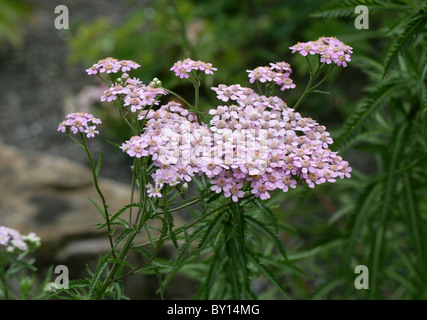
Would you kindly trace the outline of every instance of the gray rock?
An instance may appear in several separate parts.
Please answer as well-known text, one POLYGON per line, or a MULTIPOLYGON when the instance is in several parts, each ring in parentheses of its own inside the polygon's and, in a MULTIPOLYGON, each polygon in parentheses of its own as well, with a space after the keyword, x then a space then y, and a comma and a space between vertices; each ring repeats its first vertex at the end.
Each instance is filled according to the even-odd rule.
MULTIPOLYGON (((94 227, 95 223, 104 222, 103 218, 88 198, 88 195, 97 202, 101 203, 93 184, 91 171, 85 166, 66 159, 35 152, 27 152, 18 148, 6 145, 0 145, 0 224, 9 227, 16 229, 24 235, 34 231, 41 239, 42 246, 36 251, 36 259, 42 270, 48 266, 63 264, 69 267, 70 273, 70 279, 86 276, 86 266, 94 267, 100 254, 108 253, 109 247, 106 228, 99 230, 94 227)), ((100 177, 99 184, 109 205, 109 213, 114 213, 124 206, 129 203, 131 191, 130 186, 105 178, 100 177)), ((157 289, 140 291, 142 286, 135 283, 147 281, 155 287, 155 281, 148 276, 136 275, 137 281, 129 281, 133 298, 151 299, 155 297, 154 293, 157 289)), ((172 247, 167 244, 161 252, 164 257, 173 255, 172 247)), ((142 243, 148 240, 142 232, 135 240, 135 243, 142 243)), ((183 221, 175 215, 175 226, 183 225, 183 221)), ((175 293, 172 289, 172 295, 179 298, 184 296, 175 293)), ((40 277, 44 276, 44 271, 40 271, 40 277)), ((142 258, 132 257, 137 260, 142 258)))
MULTIPOLYGON (((35 152, 26 152, 15 147, 2 145, 0 157, 0 224, 18 229, 22 233, 36 232, 42 239, 44 243, 52 244, 68 237, 73 237, 77 235, 105 233, 94 229, 94 224, 104 221, 87 196, 91 196, 95 201, 100 202, 93 184, 91 171, 84 166, 66 159, 35 152)), ((111 212, 116 211, 129 202, 130 192, 129 187, 111 180, 100 178, 100 186, 109 203, 111 212)))

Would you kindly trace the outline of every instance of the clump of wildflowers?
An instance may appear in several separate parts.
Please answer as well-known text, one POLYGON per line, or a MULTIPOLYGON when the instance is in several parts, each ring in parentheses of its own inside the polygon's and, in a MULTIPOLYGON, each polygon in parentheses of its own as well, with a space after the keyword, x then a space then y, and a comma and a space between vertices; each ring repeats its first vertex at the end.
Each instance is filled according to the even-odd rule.
POLYGON ((38 247, 40 244, 40 239, 35 233, 31 233, 27 235, 23 235, 18 231, 14 229, 4 226, 0 226, 0 247, 6 248, 7 253, 8 252, 23 251, 27 251, 32 248, 38 247))
MULTIPOLYGON (((292 67, 283 61, 247 70, 250 84, 257 84, 258 90, 237 84, 227 85, 222 83, 211 87, 220 102, 207 112, 199 111, 199 95, 202 77, 217 70, 209 63, 187 59, 176 62, 171 69, 177 77, 190 80, 195 86, 194 106, 177 94, 162 87, 162 83, 156 78, 146 85, 139 78, 131 78, 127 72, 140 66, 132 61, 107 58, 99 61, 87 70, 87 74, 96 74, 107 84, 107 88, 100 97, 101 101, 114 102, 123 120, 132 129, 133 135, 119 146, 122 152, 133 158, 131 204, 125 206, 112 216, 97 179, 101 163, 101 153, 96 167, 85 140, 98 134, 95 126, 102 121, 87 113, 74 113, 66 115, 66 120, 59 124, 58 131, 80 135, 91 164, 95 186, 103 205, 94 204, 105 219, 111 249, 109 255, 115 266, 118 258, 126 256, 133 246, 134 236, 144 228, 150 233, 147 227, 148 219, 155 218, 163 211, 164 215, 159 241, 141 245, 155 245, 150 261, 154 261, 168 232, 173 239, 179 232, 173 230, 173 220, 169 214, 195 204, 205 197, 209 197, 208 203, 220 196, 228 199, 228 204, 206 213, 188 226, 192 225, 216 211, 226 207, 231 214, 224 223, 242 223, 238 215, 244 204, 239 202, 255 198, 263 200, 270 199, 273 191, 287 192, 300 186, 304 188, 314 188, 318 185, 350 177, 352 170, 346 160, 330 149, 333 140, 325 127, 309 117, 305 117, 296 111, 305 97, 322 83, 332 69, 332 65, 323 79, 314 83, 326 63, 346 66, 350 58, 351 48, 332 38, 321 38, 316 41, 295 45, 290 49, 303 55, 320 54, 320 60, 315 71, 310 67, 310 79, 304 92, 291 109, 283 98, 272 95, 278 87, 282 91, 296 87, 291 78, 292 67), (203 178, 199 186, 200 197, 186 201, 184 196, 189 182, 198 176, 203 178), (113 220, 131 231, 113 238, 115 228, 111 228, 113 220), (160 100, 167 94, 172 94, 187 106, 172 100, 164 103, 160 100), (127 238, 118 257, 116 253, 117 244, 127 238), (129 209, 129 221, 118 217, 129 209), (134 200, 135 188, 139 188, 139 202, 134 200), (177 196, 182 196, 183 201, 173 202, 177 196), (138 207, 136 218, 133 214, 133 207, 138 207), (168 206, 182 204, 170 210, 168 206)), ((117 275, 114 266, 100 287, 88 295, 98 299, 110 293, 110 287, 117 275)), ((0 242, 24 247, 24 242, 17 240, 10 241, 0 234, 0 242)), ((222 240, 227 238, 231 229, 219 226, 222 229, 212 229, 214 233, 220 232, 222 240)))
MULTIPOLYGON (((146 185, 148 197, 162 197, 162 188, 166 185, 173 186, 189 182, 196 175, 210 178, 211 190, 237 202, 240 198, 251 194, 263 200, 270 198, 270 193, 277 189, 286 192, 299 184, 311 188, 323 183, 350 177, 351 167, 336 153, 328 148, 334 142, 325 128, 310 117, 304 117, 279 97, 259 94, 252 89, 235 84, 229 86, 222 84, 211 88, 223 104, 209 111, 211 118, 207 124, 200 121, 196 114, 187 110, 173 100, 161 106, 160 97, 169 93, 156 81, 146 85, 136 78, 130 78, 126 71, 140 66, 128 61, 124 63, 112 58, 108 58, 100 61, 88 70, 88 74, 125 72, 104 93, 100 101, 120 100, 122 106, 136 114, 136 119, 144 121, 145 126, 141 134, 133 136, 119 147, 131 157, 140 158, 150 156, 156 169, 151 176, 154 182, 146 185)), ((351 48, 335 38, 323 37, 315 41, 297 44, 290 49, 305 56, 309 54, 319 54, 321 62, 345 66, 350 59, 351 48)), ((253 70, 247 70, 250 83, 258 82, 270 88, 278 86, 282 91, 296 87, 290 77, 293 69, 287 62, 270 63, 268 67, 258 67, 253 70)), ((59 125, 58 131, 84 132, 90 137, 97 133, 94 124, 101 123, 99 119, 84 113, 66 115, 68 119, 59 125)), ((192 71, 210 74, 217 70, 212 64, 187 58, 176 62, 171 69, 177 77, 195 79, 200 76, 192 71)))
POLYGON ((221 85, 212 88, 222 101, 228 101, 230 105, 221 105, 208 112, 213 116, 208 125, 198 123, 195 116, 174 101, 160 107, 157 111, 151 110, 146 113, 141 113, 140 117, 147 117, 146 129, 142 135, 133 137, 122 145, 121 149, 132 157, 152 156, 154 164, 158 168, 152 176, 155 184, 148 187, 150 197, 161 197, 161 188, 166 184, 172 186, 189 181, 195 174, 204 175, 210 179, 212 192, 220 193, 236 202, 249 192, 260 199, 268 199, 272 191, 279 189, 285 192, 301 183, 313 189, 316 185, 326 182, 334 182, 338 178, 350 177, 351 169, 345 161, 328 147, 333 142, 325 128, 312 119, 303 117, 292 109, 279 97, 260 96, 251 89, 235 85, 230 86, 221 85))
POLYGON ((100 134, 96 129, 96 124, 101 124, 101 120, 95 117, 91 114, 84 112, 80 112, 78 113, 71 113, 66 115, 67 119, 61 122, 58 126, 57 131, 66 132, 71 132, 74 134, 81 133, 85 134, 87 138, 91 138, 95 136, 95 134, 100 134))
POLYGON ((347 67, 347 62, 351 61, 350 55, 353 53, 353 48, 345 44, 339 40, 333 37, 320 37, 319 40, 302 43, 299 42, 290 48, 293 53, 297 52, 304 56, 317 54, 320 55, 320 61, 323 63, 329 64, 333 63, 339 66, 347 67))

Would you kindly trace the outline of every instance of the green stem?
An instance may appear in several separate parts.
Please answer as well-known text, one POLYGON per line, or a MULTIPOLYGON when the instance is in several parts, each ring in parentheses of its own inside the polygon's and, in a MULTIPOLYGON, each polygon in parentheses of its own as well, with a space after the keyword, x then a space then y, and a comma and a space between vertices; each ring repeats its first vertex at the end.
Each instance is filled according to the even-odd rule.
POLYGON ((101 76, 99 75, 101 74, 97 73, 96 76, 109 88, 113 85, 111 84, 107 81, 101 76))
POLYGON ((157 240, 157 242, 156 246, 152 255, 148 260, 141 264, 137 266, 127 273, 117 278, 111 280, 116 281, 118 281, 124 278, 133 274, 138 270, 143 267, 151 263, 157 256, 166 238, 165 236, 167 232, 167 213, 168 209, 167 200, 167 188, 164 192, 163 197, 163 209, 164 215, 162 223, 162 231, 160 236, 157 240))
MULTIPOLYGON (((199 201, 205 198, 214 194, 215 192, 213 191, 211 191, 207 193, 206 194, 199 197, 193 199, 189 199, 175 202, 171 203, 169 203, 170 207, 172 205, 185 204, 191 202, 189 201, 194 201, 199 200, 199 201)), ((173 198, 169 199, 172 200, 172 199, 173 198)))
POLYGON ((328 71, 322 80, 320 81, 314 86, 309 90, 312 91, 314 90, 323 83, 330 74, 334 67, 334 65, 331 65, 330 69, 328 71))
POLYGON ((310 88, 314 80, 314 79, 311 73, 310 74, 310 78, 308 83, 304 91, 304 92, 296 103, 293 108, 294 110, 298 110, 297 109, 302 102, 310 92, 310 88))
MULTIPOLYGON (((137 269, 142 266, 139 266, 128 273, 119 277, 115 279, 114 277, 120 264, 114 263, 106 279, 102 285, 101 289, 97 293, 94 298, 96 300, 100 299, 104 294, 106 290, 111 282, 118 281, 125 277, 134 273, 137 269)), ((136 230, 127 238, 125 243, 119 255, 119 260, 123 259, 132 247, 132 242, 135 237, 139 232, 145 222, 145 215, 144 213, 136 230)), ((160 249, 162 243, 164 242, 163 237, 167 230, 167 210, 166 193, 164 196, 164 203, 163 207, 165 214, 163 222, 163 232, 155 249, 155 251, 148 261, 142 265, 145 265, 151 262, 157 255, 160 249)), ((146 202, 144 203, 142 211, 145 213, 146 202)))
MULTIPOLYGON (((134 158, 133 163, 132 171, 132 175, 131 190, 130 203, 133 203, 134 199, 136 179, 136 176, 135 171, 137 158, 134 158)), ((132 206, 129 211, 129 225, 132 226, 132 214, 133 210, 132 206)))
POLYGON ((202 198, 197 198, 193 200, 192 200, 181 206, 174 208, 170 209, 169 212, 173 212, 178 211, 194 204, 200 201, 201 199, 202 198))
POLYGON ((308 83, 303 93, 299 99, 294 106, 294 110, 298 110, 297 109, 304 100, 309 94, 323 83, 330 74, 332 70, 334 67, 334 65, 332 65, 326 74, 317 84, 313 85, 313 83, 318 73, 322 68, 324 64, 319 63, 315 71, 313 73, 312 68, 309 59, 306 57, 307 62, 309 66, 310 74, 309 82, 308 83))
POLYGON ((310 75, 313 75, 313 70, 311 65, 310 60, 308 56, 309 55, 305 56, 305 58, 309 68, 310 75))
POLYGON ((94 183, 95 188, 98 194, 101 199, 107 224, 107 228, 109 241, 110 242, 111 252, 114 258, 116 258, 114 250, 114 247, 111 232, 111 228, 108 209, 109 207, 106 202, 105 198, 98 184, 98 182, 96 170, 92 156, 89 149, 87 145, 86 138, 84 135, 84 133, 80 133, 83 142, 83 146, 86 152, 89 159, 93 177, 94 183))
MULTIPOLYGON (((114 263, 112 268, 109 273, 100 290, 95 294, 94 299, 95 300, 99 300, 103 296, 105 292, 112 280, 120 264, 114 263)), ((134 238, 138 233, 138 231, 135 231, 127 238, 125 243, 119 255, 119 260, 123 259, 126 255, 131 247, 131 244, 134 238)))
POLYGON ((164 88, 161 89, 163 89, 170 94, 171 94, 185 103, 190 109, 190 110, 194 111, 195 109, 190 103, 181 96, 174 92, 168 89, 164 88))
POLYGON ((196 114, 199 124, 202 124, 201 118, 199 112, 199 96, 200 82, 199 84, 197 80, 194 82, 195 94, 195 108, 196 114))

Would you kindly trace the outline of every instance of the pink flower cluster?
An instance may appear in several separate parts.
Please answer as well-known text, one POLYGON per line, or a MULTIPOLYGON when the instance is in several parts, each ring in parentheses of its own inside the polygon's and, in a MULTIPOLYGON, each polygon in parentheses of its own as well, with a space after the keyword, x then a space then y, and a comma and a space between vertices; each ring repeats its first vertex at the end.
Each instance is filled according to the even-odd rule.
POLYGON ((157 88, 152 82, 148 85, 143 84, 139 79, 133 78, 131 79, 127 79, 123 85, 119 84, 116 84, 104 91, 104 95, 101 96, 100 100, 103 101, 108 101, 108 102, 116 100, 119 95, 124 102, 123 105, 125 107, 129 107, 132 112, 136 112, 142 109, 147 106, 158 105, 158 95, 165 95, 168 93, 162 88, 157 88))
POLYGON ((35 235, 35 233, 31 233, 27 235, 23 235, 18 231, 14 229, 4 226, 0 226, 0 246, 5 247, 7 252, 12 252, 16 250, 23 251, 27 251, 29 248, 29 243, 32 247, 33 245, 38 246, 40 243, 40 238, 35 235))
POLYGON ((345 44, 339 40, 333 37, 321 37, 315 41, 311 41, 304 43, 299 42, 290 48, 292 49, 292 53, 298 52, 303 56, 318 54, 320 55, 320 62, 329 64, 335 63, 336 65, 346 67, 347 63, 351 61, 350 54, 354 53, 352 52, 353 48, 345 44))
POLYGON ((152 176, 156 185, 148 185, 148 192, 149 196, 161 196, 160 191, 164 184, 173 186, 183 181, 190 181, 192 176, 196 173, 200 173, 197 167, 195 154, 199 152, 197 145, 206 145, 210 140, 203 141, 205 137, 210 138, 210 132, 206 125, 202 126, 199 125, 196 115, 181 107, 179 103, 173 101, 161 106, 158 110, 142 111, 139 116, 140 119, 146 118, 146 127, 144 133, 140 136, 133 136, 129 140, 122 144, 120 148, 130 156, 138 158, 151 155, 155 166, 159 167, 152 176))
MULTIPOLYGON (((317 185, 351 176, 348 162, 328 148, 333 141, 325 127, 289 108, 284 100, 276 96, 259 95, 252 89, 236 84, 229 86, 223 84, 210 88, 217 93, 217 98, 225 103, 209 111, 211 117, 209 124, 199 123, 195 114, 181 107, 179 103, 173 101, 159 106, 158 96, 168 93, 153 82, 145 86, 139 79, 124 77, 104 92, 101 101, 112 101, 118 99, 133 112, 138 112, 137 117, 146 123, 142 135, 132 137, 119 147, 131 157, 139 158, 150 156, 156 169, 151 176, 155 184, 147 184, 148 197, 162 197, 163 185, 173 186, 191 181, 195 175, 204 176, 210 179, 212 192, 220 193, 236 202, 249 193, 263 200, 270 198, 270 193, 277 189, 285 192, 299 184, 313 188, 317 185)), ((345 61, 349 61, 350 48, 334 38, 320 38, 319 40, 290 47, 302 54, 321 54, 321 61, 346 66, 345 61)), ((259 67, 248 71, 250 84, 256 81, 278 85, 283 90, 295 87, 289 77, 293 70, 287 62, 276 62, 267 67, 259 67)), ((96 133, 94 124, 100 123, 99 119, 85 113, 67 114, 68 119, 59 125, 58 131, 85 132, 89 138, 96 133)), ((192 71, 200 71, 211 75, 215 69, 210 63, 185 59, 174 64, 171 70, 181 78, 189 78, 192 71)), ((109 57, 96 65, 97 72, 125 72, 109 57), (114 66, 107 68, 106 63, 114 66)))
POLYGON ((66 120, 61 122, 58 126, 57 131, 66 132, 71 132, 74 134, 80 133, 84 133, 88 139, 96 136, 94 135, 100 133, 96 129, 96 124, 100 124, 101 120, 95 117, 91 114, 84 112, 80 112, 78 113, 71 113, 66 115, 66 120))
POLYGON ((285 62, 278 62, 274 63, 270 63, 270 67, 266 66, 260 66, 252 70, 247 70, 249 78, 250 83, 254 83, 255 81, 259 81, 262 83, 273 82, 277 85, 281 86, 282 91, 289 89, 295 88, 295 84, 293 82, 289 77, 292 72, 292 70, 289 64, 285 62))
MULTIPOLYGON (((210 151, 215 157, 211 163, 215 165, 215 169, 205 172, 213 185, 211 189, 217 192, 223 192, 226 197, 231 196, 234 202, 245 195, 241 187, 248 183, 252 194, 262 199, 270 198, 270 192, 276 189, 280 189, 285 192, 290 188, 295 188, 298 181, 312 188, 316 185, 327 181, 334 182, 336 178, 350 177, 351 169, 346 161, 329 149, 329 145, 333 142, 325 128, 310 118, 304 118, 292 109, 287 107, 286 103, 278 97, 269 97, 261 96, 253 92, 247 96, 249 90, 242 94, 240 89, 235 95, 233 100, 229 105, 217 107, 209 112, 213 117, 210 122, 210 129, 213 133, 214 145, 210 151)), ((218 98, 222 96, 221 92, 214 88, 219 93, 218 98)))
POLYGON ((85 70, 89 75, 101 73, 106 73, 110 74, 111 73, 126 72, 132 69, 136 69, 140 67, 140 65, 133 61, 129 60, 119 60, 115 58, 108 57, 104 59, 100 60, 91 67, 85 70))
POLYGON ((213 67, 211 63, 207 63, 200 61, 195 61, 189 58, 186 58, 186 59, 178 61, 174 64, 170 70, 174 71, 175 75, 181 78, 189 78, 189 74, 192 70, 205 72, 203 73, 207 74, 213 74, 213 71, 215 71, 218 69, 213 67))
POLYGON ((146 129, 142 135, 133 137, 121 145, 121 149, 132 157, 140 157, 151 156, 157 169, 153 175, 154 185, 148 185, 149 196, 160 197, 163 184, 174 185, 191 180, 194 175, 204 175, 210 179, 211 190, 237 201, 249 192, 262 199, 268 199, 272 191, 279 189, 285 192, 300 183, 311 188, 326 181, 333 182, 338 178, 350 177, 351 169, 346 161, 328 148, 332 140, 324 126, 320 125, 312 119, 303 117, 292 109, 280 98, 260 96, 251 89, 235 85, 230 86, 221 85, 213 88, 221 101, 229 101, 229 105, 222 105, 208 112, 213 116, 208 126, 197 122, 195 115, 182 108, 175 102, 170 102, 157 110, 143 111, 139 117, 147 116, 146 129))

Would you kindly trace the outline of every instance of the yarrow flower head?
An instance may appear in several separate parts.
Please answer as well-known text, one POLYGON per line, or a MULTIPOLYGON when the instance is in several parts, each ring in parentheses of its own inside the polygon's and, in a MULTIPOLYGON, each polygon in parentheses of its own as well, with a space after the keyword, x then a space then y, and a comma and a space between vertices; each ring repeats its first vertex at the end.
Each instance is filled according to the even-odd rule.
POLYGON ((136 69, 140 67, 140 65, 133 61, 129 60, 119 60, 115 58, 108 57, 104 59, 100 60, 91 67, 85 70, 89 75, 96 74, 105 73, 109 74, 111 73, 126 72, 132 69, 136 69))
POLYGON ((148 85, 143 84, 139 79, 129 78, 121 84, 113 84, 111 87, 104 91, 104 94, 100 97, 100 101, 106 101, 108 102, 117 100, 118 96, 124 102, 122 106, 130 109, 133 114, 148 106, 159 105, 159 97, 167 94, 166 90, 160 87, 161 83, 157 78, 148 85))
POLYGON ((339 66, 347 67, 347 62, 351 61, 350 55, 353 53, 353 48, 345 44, 339 40, 333 37, 320 37, 318 40, 301 43, 300 42, 290 47, 293 53, 297 52, 304 56, 317 54, 320 55, 320 61, 324 63, 329 64, 333 63, 339 66))
MULTIPOLYGON (((200 121, 194 112, 190 112, 174 100, 162 105, 159 98, 168 93, 157 79, 146 85, 136 78, 130 78, 127 73, 104 92, 101 101, 121 100, 123 107, 136 114, 136 119, 143 121, 144 129, 140 135, 133 136, 119 147, 132 158, 150 157, 155 168, 151 175, 153 182, 145 185, 148 197, 162 198, 164 186, 174 186, 190 182, 195 175, 203 175, 209 179, 213 193, 220 193, 235 202, 247 195, 255 196, 263 200, 270 198, 270 193, 277 189, 286 192, 299 184, 312 188, 320 184, 350 177, 351 168, 348 162, 328 147, 334 142, 324 127, 311 118, 306 118, 288 106, 284 100, 278 97, 259 94, 252 89, 235 84, 229 86, 222 84, 211 88, 223 103, 210 111, 210 120, 207 124, 200 121)), ((322 62, 345 66, 353 49, 336 39, 323 37, 316 41, 304 44, 300 43, 290 48, 303 55, 320 54, 322 62)), ((292 69, 288 63, 281 61, 247 71, 250 83, 265 83, 268 90, 278 85, 282 91, 296 87, 290 77, 292 69)), ((60 132, 85 133, 88 138, 97 133, 96 126, 101 121, 86 113, 67 114, 67 119, 57 127, 60 132)), ((204 74, 212 74, 216 69, 211 64, 187 58, 175 63, 171 69, 179 78, 189 78, 193 81, 204 74)), ((136 66, 131 63, 121 64, 115 59, 107 58, 99 62, 88 72, 125 72, 136 66)))
POLYGON ((165 185, 173 186, 190 181, 194 175, 204 175, 210 179, 212 192, 220 193, 236 202, 247 194, 251 194, 263 200, 270 198, 270 193, 277 189, 287 192, 299 183, 312 188, 324 182, 334 182, 338 178, 350 177, 351 169, 346 161, 328 148, 333 141, 325 127, 310 118, 305 118, 291 108, 279 97, 260 96, 251 89, 236 85, 227 86, 222 84, 213 88, 220 100, 228 102, 228 105, 221 105, 209 111, 212 117, 208 125, 198 123, 195 115, 172 101, 155 111, 141 112, 140 117, 146 117, 146 129, 142 135, 134 137, 122 144, 121 149, 132 157, 152 156, 154 165, 158 168, 152 175, 155 184, 147 185, 150 197, 161 197, 161 188, 165 185))
POLYGON ((84 112, 80 112, 78 113, 71 113, 66 115, 67 119, 61 122, 58 126, 57 131, 66 132, 71 132, 74 134, 81 133, 85 134, 87 138, 91 138, 95 136, 95 134, 100 134, 96 129, 96 125, 101 123, 100 119, 96 118, 91 114, 84 112))
POLYGON ((0 226, 0 248, 5 247, 7 252, 23 251, 27 251, 30 249, 40 246, 40 239, 35 233, 31 233, 27 235, 23 235, 18 231, 14 229, 4 226, 0 226))
POLYGON ((267 83, 271 82, 277 85, 281 86, 281 90, 291 89, 295 88, 295 84, 293 82, 289 77, 292 72, 292 70, 289 64, 285 62, 278 62, 274 63, 270 63, 270 67, 266 66, 260 66, 252 70, 247 70, 249 78, 250 83, 254 83, 256 81, 263 83, 267 83))
POLYGON ((189 78, 189 73, 194 70, 197 71, 201 71, 205 73, 206 74, 213 74, 213 71, 215 71, 218 69, 213 67, 211 63, 207 63, 200 61, 195 61, 189 58, 186 58, 186 59, 178 61, 174 64, 170 70, 174 72, 177 77, 184 78, 189 78))

